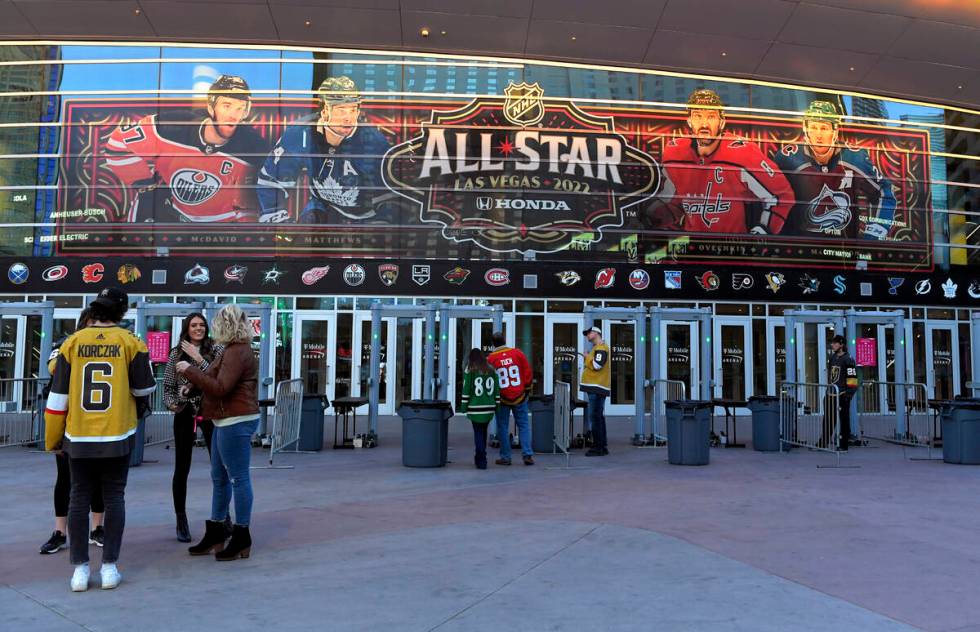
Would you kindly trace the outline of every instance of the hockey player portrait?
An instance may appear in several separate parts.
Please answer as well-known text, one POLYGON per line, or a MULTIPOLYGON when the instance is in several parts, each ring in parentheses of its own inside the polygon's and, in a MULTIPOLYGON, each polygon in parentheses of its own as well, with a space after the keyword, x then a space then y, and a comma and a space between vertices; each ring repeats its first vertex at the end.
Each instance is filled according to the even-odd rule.
POLYGON ((773 162, 768 159, 756 144, 724 132, 726 123, 722 100, 714 91, 699 88, 691 94, 688 101, 687 133, 674 138, 665 145, 662 160, 664 182, 660 198, 647 208, 641 222, 647 229, 678 230, 689 233, 708 233, 773 235, 779 234, 794 203, 794 195, 789 183, 773 162))
POLYGON ((238 76, 222 75, 209 87, 206 114, 192 110, 166 111, 118 126, 112 133, 107 143, 105 164, 133 195, 128 211, 128 222, 253 222, 257 220, 258 205, 254 193, 255 176, 269 148, 255 130, 244 124, 251 110, 251 92, 245 80, 238 76))
POLYGON ((896 201, 892 185, 872 162, 867 150, 850 148, 839 141, 840 116, 832 103, 818 100, 810 104, 803 117, 803 133, 805 144, 785 144, 775 153, 774 160, 792 184, 797 202, 790 214, 784 234, 818 237, 887 240, 894 215, 896 201))
POLYGON ((285 130, 273 151, 266 159, 258 179, 258 195, 262 210, 260 222, 297 222, 303 224, 341 224, 383 222, 392 206, 381 176, 382 158, 390 144, 376 128, 359 124, 361 97, 354 82, 348 76, 326 78, 318 89, 319 111, 300 119, 285 130), (309 182, 309 199, 298 218, 291 215, 289 199, 304 171, 309 182))

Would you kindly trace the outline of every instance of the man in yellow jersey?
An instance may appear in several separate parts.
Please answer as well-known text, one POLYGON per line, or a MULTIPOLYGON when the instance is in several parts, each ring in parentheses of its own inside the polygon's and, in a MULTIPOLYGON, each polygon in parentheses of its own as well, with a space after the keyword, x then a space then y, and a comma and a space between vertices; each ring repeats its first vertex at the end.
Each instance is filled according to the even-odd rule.
POLYGON ((89 581, 88 528, 88 512, 94 487, 101 486, 105 507, 105 534, 101 575, 103 589, 115 588, 122 579, 116 566, 120 551, 125 519, 124 495, 137 425, 137 397, 144 398, 152 393, 155 386, 146 345, 133 334, 119 325, 128 308, 128 295, 119 288, 110 287, 102 290, 90 306, 92 324, 68 337, 58 350, 45 414, 46 428, 45 445, 48 450, 61 450, 69 456, 71 479, 68 525, 71 563, 76 566, 70 584, 74 592, 87 590, 89 581))
POLYGON ((583 369, 580 381, 580 390, 587 394, 588 406, 586 413, 590 422, 593 442, 592 448, 586 452, 586 456, 603 456, 608 455, 606 424, 604 413, 605 402, 610 393, 611 381, 610 350, 603 340, 600 328, 593 326, 582 332, 592 347, 591 351, 585 356, 583 369))

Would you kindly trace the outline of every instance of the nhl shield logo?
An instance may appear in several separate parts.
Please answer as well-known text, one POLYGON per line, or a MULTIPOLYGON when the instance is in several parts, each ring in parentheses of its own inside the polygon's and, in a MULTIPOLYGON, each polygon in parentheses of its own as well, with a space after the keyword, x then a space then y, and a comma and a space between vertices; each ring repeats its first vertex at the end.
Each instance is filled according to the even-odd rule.
POLYGON ((399 266, 395 264, 383 264, 378 266, 378 273, 381 281, 385 286, 390 287, 396 283, 399 275, 399 266))
POLYGON ((538 124, 543 119, 545 111, 542 98, 543 90, 538 83, 529 84, 524 81, 518 84, 510 83, 505 89, 505 103, 503 109, 503 113, 506 119, 515 125, 524 127, 538 124))

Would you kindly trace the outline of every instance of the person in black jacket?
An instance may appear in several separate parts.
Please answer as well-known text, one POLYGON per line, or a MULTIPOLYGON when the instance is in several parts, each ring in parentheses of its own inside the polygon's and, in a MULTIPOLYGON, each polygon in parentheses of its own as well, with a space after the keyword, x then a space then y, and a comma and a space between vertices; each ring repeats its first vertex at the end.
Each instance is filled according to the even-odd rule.
MULTIPOLYGON (((840 430, 838 437, 838 450, 847 452, 850 434, 850 404, 858 386, 857 370, 855 360, 847 353, 845 336, 837 335, 832 339, 830 357, 828 363, 829 382, 837 387, 837 404, 839 408, 840 430)), ((832 437, 833 429, 833 422, 830 418, 825 424, 825 432, 821 442, 825 446, 828 430, 832 437)), ((833 406, 833 392, 828 399, 828 403, 833 406)))

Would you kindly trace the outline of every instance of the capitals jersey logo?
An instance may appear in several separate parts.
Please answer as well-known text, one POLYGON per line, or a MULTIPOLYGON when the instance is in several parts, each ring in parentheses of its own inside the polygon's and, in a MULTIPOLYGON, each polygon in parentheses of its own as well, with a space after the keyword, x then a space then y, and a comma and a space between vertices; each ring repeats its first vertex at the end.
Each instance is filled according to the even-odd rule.
POLYGON ((172 195, 181 203, 191 206, 202 204, 212 198, 221 189, 221 180, 212 174, 198 169, 180 169, 173 174, 170 183, 172 195))
POLYGON ((840 234, 850 222, 852 217, 850 196, 845 192, 831 190, 825 183, 818 197, 810 201, 807 207, 807 221, 811 224, 811 231, 829 234, 840 234))
MULTIPOLYGON (((706 226, 710 227, 719 221, 719 215, 731 212, 731 202, 724 200, 721 193, 717 193, 712 200, 712 190, 713 182, 708 182, 703 197, 685 198, 682 202, 682 207, 687 215, 700 217, 706 226)), ((715 171, 715 181, 720 184, 724 182, 719 169, 715 171)))

